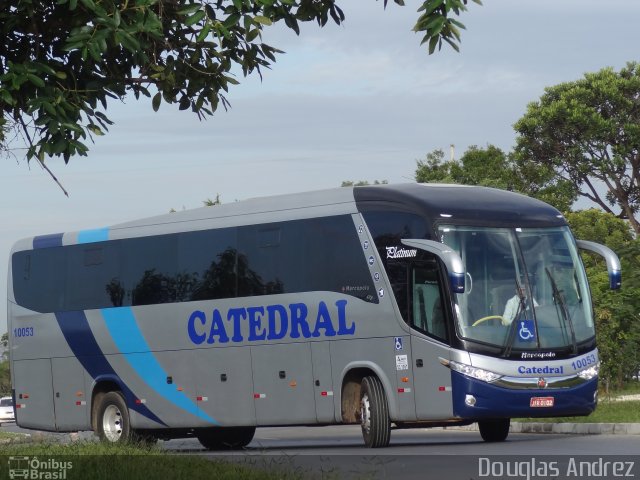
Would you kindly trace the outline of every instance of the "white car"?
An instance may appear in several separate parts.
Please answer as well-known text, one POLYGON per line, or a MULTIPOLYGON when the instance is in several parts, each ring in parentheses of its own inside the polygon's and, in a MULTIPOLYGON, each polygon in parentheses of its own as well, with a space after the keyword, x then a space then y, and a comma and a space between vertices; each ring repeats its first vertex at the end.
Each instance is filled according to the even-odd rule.
POLYGON ((15 421, 13 404, 12 397, 7 396, 0 398, 0 423, 7 422, 11 422, 15 421))

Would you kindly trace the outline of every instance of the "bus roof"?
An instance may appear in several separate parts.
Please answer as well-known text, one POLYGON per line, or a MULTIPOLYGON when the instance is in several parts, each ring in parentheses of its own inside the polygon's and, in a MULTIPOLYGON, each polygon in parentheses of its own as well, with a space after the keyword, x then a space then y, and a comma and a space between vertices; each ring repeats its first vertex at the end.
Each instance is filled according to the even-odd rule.
POLYGON ((438 184, 407 183, 403 184, 348 187, 256 198, 209 207, 203 207, 145 218, 101 228, 33 237, 21 240, 14 245, 12 251, 80 243, 88 243, 105 240, 211 228, 219 228, 260 223, 265 223, 312 217, 354 213, 379 208, 387 209, 398 208, 427 217, 432 222, 495 226, 517 226, 526 227, 567 225, 564 217, 554 208, 538 200, 516 193, 485 187, 438 184))
POLYGON ((486 187, 444 184, 411 184, 355 187, 354 195, 360 211, 402 205, 404 209, 429 218, 432 223, 464 224, 477 226, 544 227, 566 225, 566 221, 561 213, 553 207, 539 200, 518 193, 486 187))

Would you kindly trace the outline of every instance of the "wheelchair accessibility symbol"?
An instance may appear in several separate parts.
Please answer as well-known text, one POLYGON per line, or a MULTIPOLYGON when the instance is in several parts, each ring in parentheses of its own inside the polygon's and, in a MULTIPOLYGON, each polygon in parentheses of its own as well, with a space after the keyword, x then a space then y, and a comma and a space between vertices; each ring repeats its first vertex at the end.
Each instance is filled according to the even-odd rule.
POLYGON ((528 342, 533 341, 535 337, 535 328, 533 320, 519 320, 519 326, 518 335, 521 341, 528 342))

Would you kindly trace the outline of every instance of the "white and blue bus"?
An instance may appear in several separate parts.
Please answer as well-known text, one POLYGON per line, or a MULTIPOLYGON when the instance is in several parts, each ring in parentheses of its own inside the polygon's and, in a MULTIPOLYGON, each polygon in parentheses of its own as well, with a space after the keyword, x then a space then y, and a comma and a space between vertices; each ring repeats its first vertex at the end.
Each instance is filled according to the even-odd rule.
POLYGON ((512 417, 588 416, 596 406, 599 361, 590 293, 578 248, 588 249, 606 257, 612 288, 620 287, 620 264, 615 254, 602 245, 574 240, 564 217, 548 204, 518 194, 481 187, 409 184, 346 188, 257 199, 175 213, 92 230, 38 236, 18 241, 12 249, 8 282, 8 309, 11 369, 18 426, 53 431, 93 430, 106 441, 196 436, 207 449, 240 448, 250 443, 257 426, 360 424, 367 447, 387 447, 392 429, 477 423, 484 441, 505 441, 512 417))

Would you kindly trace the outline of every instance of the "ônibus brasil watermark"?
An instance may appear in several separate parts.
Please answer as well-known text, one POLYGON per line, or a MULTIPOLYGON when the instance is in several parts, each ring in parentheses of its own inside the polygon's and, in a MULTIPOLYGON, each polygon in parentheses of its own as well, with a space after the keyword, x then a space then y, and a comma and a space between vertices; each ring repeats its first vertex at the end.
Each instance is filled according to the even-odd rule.
POLYGON ((66 480, 68 471, 72 469, 72 462, 58 460, 53 458, 41 459, 37 457, 17 456, 9 456, 8 463, 9 475, 10 479, 48 480, 66 480))

